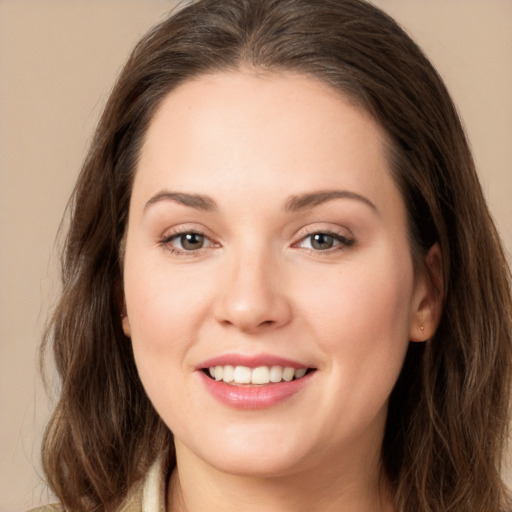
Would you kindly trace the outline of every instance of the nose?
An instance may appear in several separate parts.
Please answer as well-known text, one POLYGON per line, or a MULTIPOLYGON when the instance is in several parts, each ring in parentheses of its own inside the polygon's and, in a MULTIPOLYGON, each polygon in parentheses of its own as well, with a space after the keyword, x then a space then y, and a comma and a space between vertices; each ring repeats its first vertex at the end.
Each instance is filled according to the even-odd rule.
POLYGON ((259 257, 254 254, 247 258, 232 258, 236 260, 225 264, 222 281, 215 306, 215 316, 217 321, 225 326, 233 326, 244 332, 253 334, 265 330, 282 327, 290 321, 292 314, 291 304, 286 292, 285 279, 276 261, 263 255, 259 257))

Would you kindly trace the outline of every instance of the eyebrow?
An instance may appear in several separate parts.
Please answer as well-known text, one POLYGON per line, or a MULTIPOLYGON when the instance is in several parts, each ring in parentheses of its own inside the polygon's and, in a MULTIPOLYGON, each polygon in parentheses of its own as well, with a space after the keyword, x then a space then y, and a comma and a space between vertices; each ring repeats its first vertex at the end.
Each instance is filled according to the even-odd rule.
POLYGON ((285 210, 289 212, 293 212, 314 207, 331 200, 340 199, 347 199, 360 201, 368 206, 378 214, 378 210, 374 203, 364 196, 357 193, 345 190, 326 190, 294 196, 291 196, 287 201, 285 205, 285 210))
MULTIPOLYGON (((378 214, 378 210, 374 203, 364 196, 357 193, 345 190, 326 190, 292 196, 285 202, 285 211, 290 212, 294 212, 314 207, 329 201, 337 199, 347 199, 360 201, 368 206, 378 214)), ((161 191, 150 198, 146 203, 144 207, 144 211, 154 204, 164 201, 172 201, 182 205, 209 212, 218 210, 216 202, 210 197, 205 195, 184 193, 184 192, 161 191)))
POLYGON ((144 212, 152 205, 162 201, 173 201, 179 204, 197 209, 198 210, 209 211, 213 211, 217 210, 217 206, 214 200, 208 196, 197 194, 191 194, 180 192, 162 191, 150 198, 146 203, 144 207, 144 212))

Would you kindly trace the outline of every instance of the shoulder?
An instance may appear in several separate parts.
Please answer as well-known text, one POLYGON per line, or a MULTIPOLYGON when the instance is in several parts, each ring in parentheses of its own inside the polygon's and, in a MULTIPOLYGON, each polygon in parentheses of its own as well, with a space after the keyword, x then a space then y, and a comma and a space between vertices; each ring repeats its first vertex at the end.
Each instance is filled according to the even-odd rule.
MULTIPOLYGON (((133 487, 116 509, 116 512, 165 512, 165 504, 166 486, 168 471, 164 456, 159 456, 151 467, 145 477, 136 484, 133 487)), ((27 512, 66 512, 65 508, 60 504, 56 503, 31 509, 27 512)))

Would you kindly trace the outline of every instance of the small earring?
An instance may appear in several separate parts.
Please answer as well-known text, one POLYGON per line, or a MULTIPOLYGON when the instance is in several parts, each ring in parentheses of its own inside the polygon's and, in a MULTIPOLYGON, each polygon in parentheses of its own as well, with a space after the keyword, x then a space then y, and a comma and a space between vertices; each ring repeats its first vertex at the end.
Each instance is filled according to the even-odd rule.
POLYGON ((424 329, 424 325, 422 325, 424 324, 420 325, 420 330, 423 331, 424 329))

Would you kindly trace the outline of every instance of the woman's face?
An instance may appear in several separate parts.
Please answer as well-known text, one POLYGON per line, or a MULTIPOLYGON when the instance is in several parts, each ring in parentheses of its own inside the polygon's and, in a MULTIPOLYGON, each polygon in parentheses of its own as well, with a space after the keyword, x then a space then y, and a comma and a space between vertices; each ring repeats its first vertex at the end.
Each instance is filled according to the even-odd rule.
POLYGON ((122 324, 132 343, 141 380, 156 410, 175 435, 178 462, 192 460, 227 472, 263 475, 282 475, 343 461, 357 469, 379 457, 389 395, 399 374, 409 340, 421 338, 420 325, 426 290, 424 279, 415 278, 410 252, 404 203, 386 161, 384 134, 369 115, 314 79, 288 74, 257 75, 248 71, 204 76, 186 83, 168 95, 151 122, 140 156, 131 197, 124 267, 126 314, 122 324))

